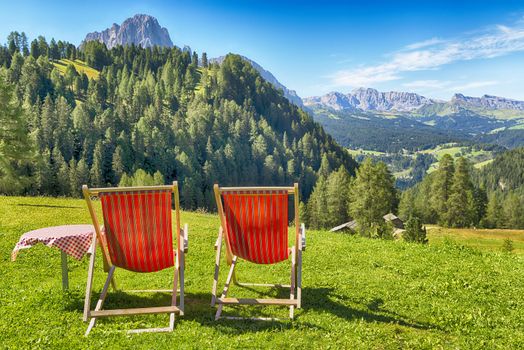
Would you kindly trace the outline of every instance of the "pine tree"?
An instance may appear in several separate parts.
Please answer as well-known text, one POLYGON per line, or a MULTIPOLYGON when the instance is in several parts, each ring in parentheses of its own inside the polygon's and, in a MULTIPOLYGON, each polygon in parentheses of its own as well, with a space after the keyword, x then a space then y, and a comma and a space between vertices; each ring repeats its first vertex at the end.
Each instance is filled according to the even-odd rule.
POLYGON ((404 240, 408 242, 423 243, 428 243, 426 228, 422 226, 422 224, 419 218, 415 216, 411 216, 406 222, 405 226, 405 230, 402 235, 404 240))
POLYGON ((402 192, 399 207, 399 214, 400 218, 406 220, 413 216, 416 216, 415 197, 415 191, 412 187, 402 192))
POLYGON ((7 83, 4 76, 0 73, 0 193, 19 193, 28 183, 28 178, 21 173, 20 166, 31 160, 32 155, 31 142, 28 136, 28 126, 27 117, 19 102, 16 98, 13 86, 7 83))
POLYGON ((444 224, 448 217, 448 200, 450 195, 455 169, 453 158, 449 154, 445 154, 439 162, 439 167, 433 176, 432 180, 431 191, 430 204, 440 222, 444 224))
POLYGON ((123 160, 124 154, 123 156, 123 151, 122 146, 118 145, 115 150, 112 157, 112 169, 115 176, 116 183, 117 182, 119 182, 121 177, 125 172, 125 170, 123 160))
POLYGON ((323 176, 326 178, 328 177, 331 172, 331 167, 327 154, 323 154, 322 157, 321 164, 318 172, 319 174, 319 176, 323 176))
POLYGON ((396 195, 396 191, 394 185, 394 178, 387 168, 385 164, 381 162, 374 164, 370 158, 366 158, 357 171, 357 175, 350 189, 351 195, 349 209, 349 214, 358 224, 360 233, 364 235, 370 235, 370 231, 373 225, 382 225, 384 221, 383 216, 390 212, 395 211, 396 195))
POLYGON ((24 57, 27 57, 29 55, 28 40, 27 36, 26 36, 25 32, 22 32, 21 35, 21 43, 20 41, 21 49, 22 53, 24 57))
POLYGON ((99 140, 96 144, 94 149, 93 158, 93 162, 91 167, 90 174, 91 185, 97 187, 102 187, 106 185, 105 179, 104 168, 104 148, 102 140, 99 140))
POLYGON ((518 229, 524 228, 524 206, 523 199, 518 194, 514 193, 509 193, 504 201, 503 208, 503 214, 504 220, 503 225, 505 228, 518 229))
POLYGON ((475 187, 473 191, 473 224, 478 226, 481 222, 482 218, 484 218, 486 214, 488 199, 486 191, 482 187, 480 188, 475 187))
POLYGON ((49 149, 45 148, 42 152, 37 164, 36 175, 37 188, 38 188, 40 194, 45 194, 56 195, 56 182, 57 184, 56 174, 54 171, 51 158, 51 153, 49 149))
POLYGON ((74 158, 70 160, 69 165, 69 171, 68 175, 69 181, 69 194, 75 197, 79 197, 81 194, 81 186, 83 185, 80 181, 78 171, 78 166, 77 162, 74 158))
POLYGON ((327 200, 326 198, 327 209, 324 214, 327 218, 329 228, 339 225, 348 221, 349 220, 348 211, 350 196, 349 190, 350 184, 350 175, 342 165, 337 171, 331 173, 327 180, 326 191, 327 200))
POLYGON ((32 41, 30 47, 30 53, 33 58, 36 59, 40 56, 40 52, 38 42, 36 39, 32 41))
POLYGON ((470 165, 466 159, 461 156, 457 161, 450 192, 447 204, 447 208, 444 222, 447 226, 456 227, 468 227, 472 224, 474 215, 473 185, 471 181, 469 170, 470 165))
POLYGON ((52 153, 53 163, 53 171, 56 175, 57 180, 56 185, 56 194, 61 196, 70 194, 70 187, 69 170, 68 166, 63 157, 59 149, 55 147, 52 153))
POLYGON ((499 199, 499 196, 495 191, 488 196, 488 200, 485 217, 482 219, 481 223, 482 227, 488 228, 492 228, 501 227, 503 212, 501 203, 499 199))
POLYGON ((327 186, 327 180, 322 174, 318 179, 316 183, 312 193, 307 204, 307 212, 308 214, 306 218, 310 221, 305 222, 307 226, 315 229, 328 228, 329 225, 326 211, 327 207, 327 196, 326 192, 327 186))
POLYGON ((153 184, 156 185, 163 185, 165 184, 164 177, 160 171, 156 171, 153 175, 153 184))

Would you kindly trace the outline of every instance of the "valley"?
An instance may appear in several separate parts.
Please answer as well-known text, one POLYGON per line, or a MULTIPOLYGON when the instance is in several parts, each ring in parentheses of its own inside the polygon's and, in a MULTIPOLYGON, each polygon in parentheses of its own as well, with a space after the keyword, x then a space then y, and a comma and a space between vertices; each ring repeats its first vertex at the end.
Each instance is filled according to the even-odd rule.
POLYGON ((465 157, 477 170, 492 162, 496 155, 504 151, 504 147, 488 145, 477 145, 469 143, 444 143, 433 147, 418 151, 412 151, 404 150, 398 153, 383 152, 360 148, 356 149, 347 148, 349 152, 358 162, 362 162, 366 158, 371 158, 377 161, 385 162, 396 179, 396 186, 401 189, 412 186, 421 180, 426 174, 430 174, 437 169, 439 161, 444 154, 449 154, 454 158, 465 157))
POLYGON ((447 153, 455 158, 463 156, 477 168, 490 163, 493 157, 507 149, 524 145, 524 102, 486 95, 478 98, 455 94, 448 102, 427 98, 410 92, 380 92, 374 89, 359 88, 348 94, 334 92, 318 97, 304 98, 304 105, 317 121, 343 146, 347 147, 352 155, 360 162, 366 157, 385 162, 397 179, 397 187, 402 188, 410 187, 421 180, 425 174, 433 172, 436 168, 440 158, 447 153))

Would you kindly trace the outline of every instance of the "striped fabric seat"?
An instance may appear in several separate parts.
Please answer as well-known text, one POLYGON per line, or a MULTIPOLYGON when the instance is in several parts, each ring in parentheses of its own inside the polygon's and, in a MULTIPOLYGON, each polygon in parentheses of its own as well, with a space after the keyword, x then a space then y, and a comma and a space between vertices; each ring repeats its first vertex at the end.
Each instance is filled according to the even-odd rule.
POLYGON ((258 191, 223 191, 222 195, 224 206, 224 213, 226 222, 229 248, 232 254, 254 263, 263 264, 271 264, 283 261, 288 259, 288 192, 284 190, 260 190, 258 191))
POLYGON ((174 266, 174 258, 172 237, 171 198, 172 191, 168 190, 149 190, 145 191, 121 192, 103 192, 99 194, 102 206, 105 233, 109 255, 113 265, 135 272, 153 272, 174 266))

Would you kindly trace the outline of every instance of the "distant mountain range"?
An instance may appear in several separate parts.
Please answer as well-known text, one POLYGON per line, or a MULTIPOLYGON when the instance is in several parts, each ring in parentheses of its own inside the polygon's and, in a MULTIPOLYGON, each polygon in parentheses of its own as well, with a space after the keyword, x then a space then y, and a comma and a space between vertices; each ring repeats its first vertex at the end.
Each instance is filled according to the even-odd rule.
POLYGON ((148 15, 138 14, 130 18, 126 19, 121 25, 114 23, 112 27, 106 29, 101 32, 93 32, 86 35, 84 42, 96 40, 103 43, 110 49, 116 46, 120 45, 124 46, 134 44, 143 48, 157 46, 174 47, 167 29, 160 26, 156 18, 148 15))
POLYGON ((338 92, 331 92, 325 95, 316 97, 310 97, 303 99, 305 106, 329 108, 338 111, 342 110, 347 111, 399 112, 404 113, 410 113, 428 116, 433 115, 447 115, 455 113, 464 112, 464 110, 470 110, 476 113, 483 111, 490 115, 489 111, 505 110, 524 111, 524 101, 519 101, 501 97, 486 95, 479 97, 471 97, 460 94, 455 94, 450 101, 445 101, 433 99, 414 93, 408 92, 381 92, 375 89, 369 88, 358 88, 349 93, 345 94, 338 92))
POLYGON ((447 142, 469 141, 493 143, 507 147, 516 147, 524 144, 524 102, 501 97, 486 95, 479 97, 472 97, 456 94, 448 101, 433 99, 412 92, 383 92, 370 88, 358 88, 349 93, 332 92, 322 96, 305 98, 304 105, 309 111, 341 145, 352 148, 361 148, 389 152, 423 149, 447 142))

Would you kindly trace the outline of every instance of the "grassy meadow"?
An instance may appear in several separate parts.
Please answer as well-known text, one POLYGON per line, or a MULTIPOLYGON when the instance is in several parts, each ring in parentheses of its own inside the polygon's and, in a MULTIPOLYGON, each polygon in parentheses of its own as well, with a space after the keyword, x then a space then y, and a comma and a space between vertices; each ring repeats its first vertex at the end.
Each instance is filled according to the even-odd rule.
POLYGON ((66 69, 69 64, 73 64, 76 70, 80 74, 85 73, 89 79, 98 79, 100 72, 95 69, 89 66, 84 62, 78 59, 74 60, 64 59, 59 60, 52 63, 59 71, 62 75, 65 73, 66 69))
MULTIPOLYGON (((130 335, 121 330, 143 327, 166 327, 168 315, 126 317, 100 320, 88 338, 83 337, 87 325, 81 321, 88 260, 69 260, 70 291, 61 291, 60 252, 41 245, 20 252, 15 262, 10 262, 10 253, 22 232, 46 226, 90 222, 83 200, 35 197, 0 197, 0 343, 2 348, 68 348, 179 348, 186 349, 229 348, 357 348, 362 349, 451 348, 504 349, 521 347, 524 342, 524 282, 523 231, 448 231, 433 227, 429 229, 430 245, 419 245, 396 241, 372 240, 340 233, 308 231, 303 271, 303 309, 296 311, 294 322, 287 319, 288 309, 275 307, 224 307, 226 315, 248 315, 280 317, 281 321, 214 321, 214 309, 210 307, 211 291, 218 219, 212 214, 183 212, 182 222, 188 222, 190 242, 186 273, 186 316, 177 319, 174 332, 130 335), (502 240, 509 235, 514 238, 515 254, 501 252, 502 240), (474 244, 483 240, 494 243, 474 244)), ((131 306, 168 305, 169 294, 134 295, 125 293, 127 289, 170 288, 172 270, 150 274, 133 274, 117 270, 116 279, 123 291, 109 293, 106 308, 131 306)), ((261 266, 239 263, 238 280, 257 282, 287 282, 290 265, 261 266)), ((246 290, 233 286, 230 296, 285 296, 285 292, 275 289, 246 290)), ((94 297, 100 290, 104 280, 99 253, 94 297)), ((220 281, 226 279, 223 268, 220 281)))
POLYGON ((428 225, 427 228, 428 238, 432 244, 441 244, 446 241, 450 241, 470 247, 476 248, 481 250, 498 251, 503 251, 502 247, 505 239, 511 240, 514 249, 513 252, 517 254, 524 254, 524 230, 492 229, 474 229, 470 228, 454 229, 428 225))

